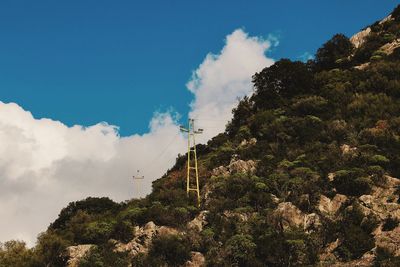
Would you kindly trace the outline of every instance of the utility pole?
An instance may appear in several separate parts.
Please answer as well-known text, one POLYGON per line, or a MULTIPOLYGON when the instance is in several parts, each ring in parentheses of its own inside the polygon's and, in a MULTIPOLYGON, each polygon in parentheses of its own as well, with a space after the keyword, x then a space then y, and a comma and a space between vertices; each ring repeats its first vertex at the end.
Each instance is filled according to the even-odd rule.
MULTIPOLYGON (((136 180, 138 184, 136 185, 138 185, 137 188, 138 188, 137 193, 138 199, 140 196, 139 197, 140 193, 140 189, 139 182, 142 180, 144 180, 144 176, 142 175, 141 177, 140 174, 139 170, 137 170, 137 175, 135 176, 133 176, 133 181, 135 182, 136 180)), ((134 192, 136 188, 134 185, 134 192)), ((135 192, 134 193, 135 195, 135 192)))
POLYGON ((199 178, 197 158, 195 138, 196 133, 197 134, 201 134, 203 131, 203 129, 199 129, 195 130, 194 123, 194 119, 189 119, 188 124, 188 128, 183 127, 185 126, 180 126, 180 131, 188 133, 188 146, 187 169, 187 181, 186 186, 187 196, 189 196, 190 191, 195 191, 197 195, 197 203, 199 207, 200 205, 200 199, 199 182, 199 178), (192 170, 194 170, 195 174, 195 179, 192 183, 192 170), (194 166, 192 166, 191 161, 191 154, 193 154, 194 166), (194 184, 195 182, 195 186, 191 186, 194 184))

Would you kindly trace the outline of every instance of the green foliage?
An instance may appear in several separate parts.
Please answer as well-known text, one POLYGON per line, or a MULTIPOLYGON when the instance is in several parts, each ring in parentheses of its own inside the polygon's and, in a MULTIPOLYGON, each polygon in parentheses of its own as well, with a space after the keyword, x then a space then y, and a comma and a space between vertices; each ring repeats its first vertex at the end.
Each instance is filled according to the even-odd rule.
POLYGON ((107 243, 101 246, 97 246, 91 249, 79 262, 78 267, 124 267, 128 266, 129 262, 128 258, 127 253, 119 253, 113 251, 113 246, 107 243))
MULTIPOLYGON (((179 266, 189 259, 191 251, 202 251, 209 266, 316 266, 322 249, 337 239, 341 241, 334 253, 343 260, 356 259, 375 246, 372 232, 383 221, 375 216, 363 214, 356 197, 370 193, 372 185, 381 186, 387 182, 387 175, 400 177, 400 66, 400 48, 395 49, 392 54, 386 55, 381 46, 400 37, 400 10, 398 6, 391 15, 394 19, 371 25, 372 31, 361 46, 356 49, 344 35, 338 34, 318 49, 315 61, 305 63, 283 59, 253 75, 254 94, 241 100, 233 111, 233 117, 224 132, 211 139, 206 145, 196 145, 199 161, 201 192, 205 194, 200 208, 194 206, 194 199, 187 197, 185 180, 187 155, 178 155, 175 165, 161 178, 153 182, 153 192, 145 198, 118 204, 107 198, 92 198, 70 203, 50 226, 47 232, 40 236, 36 247, 32 251, 19 242, 4 244, 0 249, 0 264, 14 266, 64 266, 66 261, 63 252, 67 246, 82 243, 93 243, 98 245, 81 261, 80 266, 126 266, 130 260, 127 255, 114 253, 107 240, 112 238, 126 243, 132 239, 135 226, 142 226, 149 221, 186 231, 186 236, 159 236, 154 239, 148 255, 139 254, 132 261, 133 266, 179 266), (283 227, 276 218, 275 209, 279 202, 290 202, 304 212, 319 214, 322 225, 306 233, 302 228, 283 227), (256 161, 256 173, 238 173, 210 178, 214 167, 229 166, 233 155, 243 160, 256 161), (337 193, 346 195, 348 199, 337 212, 335 219, 323 216, 317 209, 321 194, 333 198, 337 193), (200 210, 207 210, 207 224, 201 232, 186 229, 186 224, 197 215, 200 210), (256 142, 242 146, 241 141, 256 137, 256 142), (23 260, 30 264, 23 265, 23 260)), ((390 252, 378 247, 375 266, 398 266, 399 257, 394 257, 390 252)), ((399 222, 389 217, 383 223, 383 230, 391 231, 399 222)), ((394 193, 400 195, 400 188, 394 193)))
POLYGON ((190 257, 190 244, 186 238, 175 235, 167 235, 163 236, 159 236, 154 239, 150 248, 148 255, 144 261, 147 265, 145 266, 165 266, 165 264, 172 267, 176 266, 180 266, 187 261, 190 257))
POLYGON ((38 238, 37 244, 35 248, 35 251, 38 256, 39 262, 40 262, 47 266, 64 266, 67 260, 64 253, 66 248, 72 244, 61 237, 56 233, 51 231, 47 231, 47 232, 40 234, 38 238))
POLYGON ((378 246, 376 249, 376 258, 374 263, 374 267, 395 267, 400 266, 400 257, 398 256, 394 256, 388 249, 378 246))
POLYGON ((84 200, 75 202, 71 202, 67 207, 63 209, 56 220, 50 225, 50 229, 61 229, 65 228, 68 222, 78 211, 82 211, 88 214, 97 214, 109 212, 113 212, 118 211, 120 205, 105 197, 101 198, 94 198, 90 197, 84 200))
POLYGON ((39 266, 40 262, 36 259, 33 251, 27 248, 25 243, 21 241, 17 241, 11 240, 13 241, 8 241, 3 244, 0 243, 0 267, 32 267, 39 266))
POLYGON ((311 115, 318 116, 328 111, 328 101, 324 98, 320 96, 312 95, 313 96, 308 96, 295 99, 293 101, 291 108, 295 113, 296 115, 301 116, 311 115))
POLYGON ((231 264, 233 266, 254 266, 253 264, 256 259, 256 254, 255 256, 256 249, 256 245, 253 241, 251 236, 249 235, 238 234, 231 237, 226 243, 225 247, 227 259, 231 264))
POLYGON ((313 92, 314 86, 313 76, 312 73, 304 63, 298 61, 294 62, 287 59, 282 59, 270 67, 266 68, 259 73, 257 73, 253 76, 253 80, 256 91, 251 100, 254 101, 254 107, 256 110, 280 107, 287 100, 299 95, 313 92))
POLYGON ((346 58, 350 56, 354 48, 352 44, 348 38, 342 34, 336 34, 327 42, 320 48, 318 50, 316 56, 316 66, 318 70, 332 69, 339 66, 343 66, 343 63, 347 62, 346 58))
POLYGON ((347 209, 344 214, 344 217, 340 223, 340 234, 343 241, 340 245, 335 251, 336 254, 344 260, 349 260, 356 259, 360 257, 366 252, 372 249, 375 245, 374 239, 371 233, 377 227, 378 223, 376 218, 370 217, 365 217, 357 203, 355 203, 347 209))
POLYGON ((359 169, 352 169, 350 170, 340 170, 336 172, 333 183, 335 187, 339 193, 349 195, 356 196, 360 196, 364 194, 368 194, 371 189, 371 180, 367 177, 365 177, 363 171, 359 169))

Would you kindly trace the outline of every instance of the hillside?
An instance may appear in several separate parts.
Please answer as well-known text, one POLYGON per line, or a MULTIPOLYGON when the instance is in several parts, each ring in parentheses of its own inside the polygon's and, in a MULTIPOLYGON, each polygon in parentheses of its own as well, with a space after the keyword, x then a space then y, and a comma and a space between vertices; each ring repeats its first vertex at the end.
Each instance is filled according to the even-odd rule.
POLYGON ((175 164, 164 176, 153 183, 153 192, 145 198, 116 203, 106 198, 91 198, 71 203, 60 212, 59 216, 39 238, 34 249, 27 249, 22 241, 9 241, 0 248, 0 266, 232 266, 400 266, 400 128, 400 5, 388 17, 371 25, 350 39, 341 34, 335 35, 317 51, 315 59, 306 63, 282 59, 253 76, 254 94, 241 100, 224 132, 215 137, 206 144, 197 146, 199 160, 202 203, 198 208, 194 198, 187 199, 185 188, 186 155, 179 156, 175 164))

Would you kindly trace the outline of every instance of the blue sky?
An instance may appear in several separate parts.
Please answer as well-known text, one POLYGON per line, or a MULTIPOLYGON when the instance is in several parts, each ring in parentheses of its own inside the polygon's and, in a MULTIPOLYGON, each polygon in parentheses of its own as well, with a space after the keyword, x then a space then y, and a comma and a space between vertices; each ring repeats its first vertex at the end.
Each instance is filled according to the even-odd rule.
POLYGON ((224 37, 241 27, 252 36, 267 37, 271 34, 279 38, 279 45, 270 51, 268 56, 277 59, 284 57, 295 59, 307 52, 313 54, 319 46, 334 34, 340 32, 350 36, 365 26, 387 15, 400 2, 391 0, 287 1, 205 1, 103 1, 97 0, 39 1, 2 0, 0 4, 0 101, 17 103, 38 118, 46 117, 61 121, 70 126, 76 124, 89 126, 102 121, 119 126, 121 135, 147 132, 149 122, 155 111, 165 111, 171 107, 181 114, 187 114, 192 96, 185 86, 192 74, 209 52, 218 53, 225 43, 224 37))

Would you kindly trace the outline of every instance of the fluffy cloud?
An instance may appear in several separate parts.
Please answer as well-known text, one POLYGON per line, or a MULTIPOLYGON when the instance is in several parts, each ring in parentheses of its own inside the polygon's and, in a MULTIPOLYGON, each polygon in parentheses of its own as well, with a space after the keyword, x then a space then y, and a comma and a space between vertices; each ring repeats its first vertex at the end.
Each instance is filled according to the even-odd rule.
POLYGON ((208 54, 203 62, 193 73, 192 78, 187 85, 188 89, 196 96, 191 104, 191 111, 189 116, 198 120, 199 127, 206 130, 200 140, 204 142, 224 130, 225 125, 231 118, 231 110, 237 103, 239 98, 241 98, 252 93, 252 87, 251 80, 254 73, 272 64, 273 60, 265 56, 265 51, 277 42, 274 38, 270 41, 255 37, 249 37, 243 30, 239 29, 226 37, 226 44, 219 55, 212 54, 208 54))
MULTIPOLYGON (((61 208, 66 206, 71 201, 75 201, 90 196, 107 196, 117 201, 123 201, 139 194, 143 196, 151 191, 151 182, 159 177, 173 164, 178 153, 184 153, 186 148, 186 139, 179 131, 177 116, 171 113, 156 113, 149 125, 149 132, 145 134, 120 137, 116 126, 101 123, 88 127, 77 126, 69 127, 58 121, 34 118, 31 113, 14 103, 0 103, 0 219, 0 241, 11 239, 24 239, 32 246, 38 233, 46 229, 47 225, 55 219, 61 208), (135 191, 131 177, 139 168, 146 179, 135 191)), ((205 127, 205 133, 200 141, 205 141, 223 130, 226 123, 231 117, 231 110, 239 98, 252 92, 251 75, 274 62, 265 56, 266 50, 271 46, 271 42, 255 37, 250 37, 241 30, 237 30, 226 37, 226 44, 218 55, 208 54, 187 85, 194 96, 189 115, 198 119, 199 127, 205 127)))
POLYGON ((0 164, 0 215, 2 219, 0 223, 0 239, 5 240, 13 238, 18 238, 26 240, 31 244, 39 232, 44 230, 50 221, 54 220, 61 208, 71 201, 79 200, 88 196, 108 196, 117 201, 121 201, 131 198, 139 192, 143 195, 151 190, 151 182, 143 183, 140 191, 135 189, 131 178, 137 169, 145 168, 143 174, 147 177, 160 177, 166 169, 172 165, 177 154, 183 151, 186 146, 186 142, 180 133, 175 118, 170 114, 156 114, 150 123, 150 130, 148 134, 125 137, 120 137, 115 126, 102 123, 86 128, 80 126, 68 127, 57 121, 46 119, 35 119, 30 112, 24 110, 16 104, 5 104, 0 101, 0 153, 2 160, 0 164), (154 155, 160 155, 160 148, 164 148, 161 160, 154 161, 154 155), (175 145, 169 146, 172 140, 175 145), (145 166, 151 162, 152 166, 145 166))

